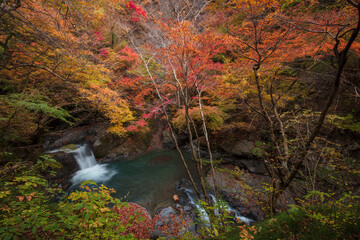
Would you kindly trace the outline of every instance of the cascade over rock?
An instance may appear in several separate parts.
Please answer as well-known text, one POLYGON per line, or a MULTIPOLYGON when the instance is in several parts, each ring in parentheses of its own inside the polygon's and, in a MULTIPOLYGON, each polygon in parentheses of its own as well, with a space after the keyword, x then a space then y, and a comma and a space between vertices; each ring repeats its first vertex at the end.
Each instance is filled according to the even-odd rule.
POLYGON ((85 144, 74 150, 69 152, 74 154, 76 161, 80 168, 82 170, 93 167, 97 164, 95 157, 93 153, 86 144, 85 144))
MULTIPOLYGON (((229 203, 229 206, 237 210, 242 213, 242 215, 255 220, 256 221, 264 220, 265 214, 261 206, 261 202, 267 202, 269 201, 265 186, 271 184, 271 178, 266 176, 252 174, 241 171, 235 166, 228 165, 219 170, 215 170, 215 179, 217 186, 217 188, 223 196, 225 201, 229 203)), ((278 203, 281 208, 287 209, 289 205, 295 203, 293 198, 288 189, 283 196, 278 199, 278 203)), ((213 186, 212 178, 209 173, 207 180, 209 185, 213 186)))

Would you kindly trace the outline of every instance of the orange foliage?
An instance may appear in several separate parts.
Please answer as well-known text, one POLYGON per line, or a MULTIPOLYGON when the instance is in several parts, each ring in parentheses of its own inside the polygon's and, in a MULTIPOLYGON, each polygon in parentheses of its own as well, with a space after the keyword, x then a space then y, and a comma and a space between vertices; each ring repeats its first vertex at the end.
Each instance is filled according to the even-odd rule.
MULTIPOLYGON (((254 64, 261 64, 264 70, 278 67, 287 62, 291 62, 295 59, 310 56, 314 59, 319 58, 329 53, 333 48, 335 43, 334 38, 338 33, 344 33, 353 26, 353 20, 356 15, 356 11, 345 6, 313 11, 314 6, 318 7, 316 1, 311 1, 312 5, 307 5, 305 1, 292 5, 294 1, 265 0, 267 1, 254 0, 250 1, 246 0, 235 0, 225 3, 216 2, 209 7, 215 15, 211 17, 209 26, 219 28, 224 32, 223 41, 224 46, 236 60, 237 66, 245 67, 251 70, 254 64)), ((359 44, 358 42, 353 45, 353 51, 359 52, 359 44)), ((341 44, 345 45, 347 35, 345 34, 341 37, 341 44)))
POLYGON ((93 83, 86 89, 81 89, 81 92, 85 95, 87 99, 91 101, 94 106, 102 112, 103 112, 105 117, 107 117, 112 125, 109 129, 109 132, 120 135, 123 135, 126 131, 123 125, 123 123, 127 122, 132 120, 133 118, 132 114, 128 106, 126 101, 121 98, 120 97, 117 92, 114 91, 99 84, 93 83))

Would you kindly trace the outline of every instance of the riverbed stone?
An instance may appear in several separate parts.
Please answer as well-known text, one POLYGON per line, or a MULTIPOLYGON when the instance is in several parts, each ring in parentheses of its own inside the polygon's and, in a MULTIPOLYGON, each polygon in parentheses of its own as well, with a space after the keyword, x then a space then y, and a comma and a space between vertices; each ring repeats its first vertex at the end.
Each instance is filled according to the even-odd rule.
POLYGON ((226 142, 221 145, 221 148, 227 152, 237 156, 253 156, 252 151, 255 145, 252 141, 246 140, 239 140, 230 144, 226 142))
POLYGON ((251 159, 249 159, 237 158, 233 160, 233 164, 234 163, 242 169, 245 169, 251 173, 258 174, 266 174, 267 172, 265 166, 261 160, 255 158, 251 159))
POLYGON ((195 227, 194 222, 190 215, 180 207, 175 210, 171 205, 162 209, 154 218, 154 231, 151 237, 165 237, 166 239, 179 237, 182 236, 188 232, 191 233, 195 233, 195 227))

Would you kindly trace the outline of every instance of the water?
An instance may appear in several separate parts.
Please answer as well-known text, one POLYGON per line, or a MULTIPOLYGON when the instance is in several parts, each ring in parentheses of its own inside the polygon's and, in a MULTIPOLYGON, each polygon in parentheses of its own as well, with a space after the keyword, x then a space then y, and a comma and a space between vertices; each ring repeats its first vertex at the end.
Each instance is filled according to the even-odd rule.
MULTIPOLYGON (((184 167, 180 159, 176 150, 161 152, 157 152, 131 160, 109 163, 108 167, 116 171, 116 175, 112 177, 111 181, 108 181, 106 185, 116 190, 116 197, 123 198, 125 195, 127 201, 136 202, 141 204, 149 209, 155 209, 161 206, 165 206, 173 203, 172 197, 176 192, 175 186, 177 182, 183 178, 188 178, 184 167)), ((194 165, 189 160, 190 169, 194 169, 194 165)), ((190 159, 187 155, 187 159, 190 159)))
MULTIPOLYGON (((86 180, 91 180, 98 184, 103 184, 116 190, 114 196, 125 201, 140 203, 153 213, 158 208, 173 203, 172 196, 176 194, 175 185, 180 180, 187 177, 185 169, 176 150, 161 152, 156 152, 140 157, 134 159, 115 162, 105 164, 97 163, 93 153, 87 144, 81 145, 68 145, 52 152, 62 151, 74 154, 75 159, 80 168, 73 176, 71 180, 73 184, 69 190, 74 190, 78 189, 80 183, 86 180)), ((195 172, 195 167, 189 156, 185 154, 187 160, 191 170, 195 172)))
POLYGON ((82 145, 78 148, 69 152, 73 153, 76 161, 81 170, 92 168, 97 165, 97 163, 95 157, 93 153, 90 149, 85 143, 84 145, 82 145))
POLYGON ((73 187, 86 180, 91 180, 97 183, 104 183, 109 181, 117 173, 106 165, 108 164, 98 164, 93 153, 87 144, 78 145, 74 144, 70 144, 58 149, 49 152, 52 153, 61 151, 73 154, 75 159, 77 163, 80 168, 80 170, 76 172, 73 176, 71 180, 73 184, 72 188, 73 187))
POLYGON ((77 171, 74 175, 71 180, 73 184, 73 187, 77 185, 86 180, 91 180, 98 184, 104 184, 111 180, 112 178, 116 173, 115 171, 110 169, 107 165, 108 164, 95 164, 94 166, 84 169, 77 171))
MULTIPOLYGON (((97 163, 93 153, 87 145, 69 145, 54 151, 63 151, 73 153, 76 160, 80 168, 73 176, 71 180, 73 184, 71 190, 77 189, 80 183, 86 180, 91 180, 98 184, 103 184, 116 190, 114 196, 125 201, 140 203, 153 213, 160 207, 164 207, 173 203, 172 196, 177 193, 175 189, 176 183, 183 178, 187 179, 187 175, 184 167, 176 150, 161 152, 156 152, 140 157, 134 159, 104 164, 97 163)), ((182 189, 188 197, 190 203, 198 209, 199 216, 204 224, 209 223, 209 216, 199 201, 198 197, 192 188, 188 187, 182 189)), ((252 220, 245 217, 240 213, 224 202, 226 211, 232 212, 237 220, 250 224, 252 220)), ((195 164, 191 161, 189 156, 185 154, 185 158, 187 161, 191 171, 195 173, 195 164)), ((214 205, 218 203, 214 196, 210 194, 214 205)), ((219 213, 218 209, 215 209, 215 214, 219 213)))
MULTIPOLYGON (((214 195, 210 194, 209 195, 210 197, 214 206, 218 206, 219 207, 214 209, 214 214, 217 215, 219 214, 219 208, 223 208, 224 206, 225 211, 230 212, 234 215, 234 217, 237 221, 238 222, 243 222, 248 225, 249 225, 254 221, 241 215, 241 213, 235 209, 231 207, 228 203, 224 201, 220 201, 220 202, 216 199, 214 195)), ((207 226, 209 226, 210 220, 210 219, 207 213, 202 205, 201 205, 197 195, 196 195, 192 189, 191 189, 186 188, 182 189, 186 194, 189 199, 190 203, 194 206, 195 206, 198 211, 199 216, 202 222, 207 226)))
POLYGON ((187 196, 190 202, 193 206, 195 206, 198 211, 198 213, 200 220, 208 226, 209 226, 210 220, 209 216, 204 208, 200 203, 198 196, 196 194, 193 189, 185 188, 183 190, 187 196))

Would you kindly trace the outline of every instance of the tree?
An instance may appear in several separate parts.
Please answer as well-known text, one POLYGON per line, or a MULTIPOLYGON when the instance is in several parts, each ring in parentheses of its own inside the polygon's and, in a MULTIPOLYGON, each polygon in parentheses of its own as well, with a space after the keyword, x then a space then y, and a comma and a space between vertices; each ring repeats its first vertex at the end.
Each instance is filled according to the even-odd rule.
MULTIPOLYGON (((288 187, 302 166, 313 141, 318 134, 330 107, 339 89, 341 77, 350 47, 358 44, 355 40, 358 34, 358 26, 359 22, 353 23, 352 18, 358 14, 354 10, 349 11, 349 6, 343 2, 339 5, 322 8, 316 1, 311 3, 305 2, 281 1, 246 1, 239 0, 227 2, 216 2, 211 5, 211 10, 216 12, 216 16, 212 21, 212 25, 221 29, 224 33, 228 52, 233 60, 230 64, 244 69, 242 73, 249 74, 253 72, 249 82, 252 89, 238 89, 241 93, 240 97, 249 109, 263 118, 267 124, 271 142, 270 155, 266 156, 265 164, 273 180, 271 207, 273 212, 277 199, 288 187), (310 57, 315 60, 329 54, 330 49, 334 49, 334 55, 337 62, 337 74, 327 102, 310 134, 306 140, 292 138, 289 128, 289 117, 281 112, 285 108, 286 104, 297 97, 292 90, 296 87, 298 79, 292 75, 284 76, 281 72, 286 64, 300 58, 310 57), (248 101, 252 92, 256 95, 257 103, 248 101), (298 144, 299 140, 304 142, 298 144)), ((351 1, 346 1, 357 11, 358 4, 351 1)))
MULTIPOLYGON (((108 4, 93 2, 90 9, 84 10, 84 2, 80 1, 3 1, 1 5, 0 37, 1 101, 0 108, 1 114, 0 127, 3 136, 2 145, 15 144, 22 142, 36 142, 44 131, 55 119, 59 119, 69 124, 75 120, 71 115, 89 109, 94 106, 110 120, 114 126, 109 130, 120 135, 126 132, 124 124, 133 118, 125 100, 121 99, 119 92, 112 92, 107 84, 111 81, 112 73, 108 67, 100 61, 106 58, 106 40, 102 37, 102 33, 97 31, 99 19, 103 17, 100 13, 105 11, 108 4)), ((119 2, 107 1, 112 11, 123 12, 125 8, 125 2, 119 2)), ((79 124, 83 119, 77 119, 79 124)))
MULTIPOLYGON (((161 21, 155 19, 148 14, 150 21, 141 24, 149 26, 149 33, 157 41, 146 48, 141 47, 135 42, 133 34, 136 28, 128 32, 129 37, 136 50, 145 66, 144 80, 150 81, 157 96, 160 101, 160 108, 166 120, 172 136, 194 188, 200 199, 201 195, 187 166, 178 144, 168 111, 168 107, 171 103, 177 111, 177 119, 184 119, 184 124, 191 148, 192 156, 196 163, 197 167, 197 172, 200 177, 202 190, 204 196, 208 201, 207 190, 205 185, 203 165, 199 147, 195 150, 194 141, 194 135, 199 141, 199 132, 193 118, 191 113, 198 109, 201 114, 200 118, 202 131, 205 136, 208 150, 211 151, 204 110, 211 109, 203 106, 202 93, 215 86, 215 76, 221 71, 221 64, 212 62, 212 57, 218 53, 217 35, 208 33, 198 33, 196 28, 193 22, 186 19, 187 15, 193 8, 183 6, 186 10, 182 12, 178 12, 175 19, 168 19, 165 24, 161 21), (154 62, 159 66, 158 74, 150 67, 154 62)), ((210 161, 213 170, 213 160, 210 152, 211 157, 210 161)), ((196 16, 199 15, 204 6, 202 6, 196 16)))

